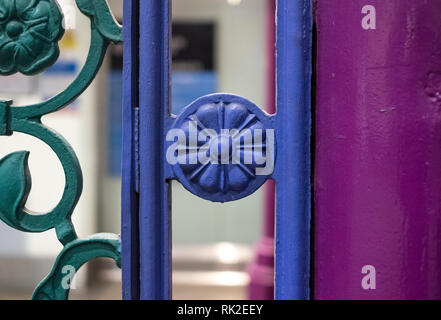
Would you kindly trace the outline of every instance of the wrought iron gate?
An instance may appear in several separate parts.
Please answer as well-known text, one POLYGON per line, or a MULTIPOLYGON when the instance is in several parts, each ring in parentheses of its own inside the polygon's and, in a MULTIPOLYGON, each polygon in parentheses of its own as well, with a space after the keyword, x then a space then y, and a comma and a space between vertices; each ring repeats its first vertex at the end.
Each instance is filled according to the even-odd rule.
POLYGON ((202 198, 218 202, 226 202, 246 197, 255 191, 268 179, 274 179, 277 185, 276 204, 276 223, 275 298, 280 299, 309 299, 309 270, 310 190, 310 98, 312 11, 310 1, 277 0, 277 114, 269 115, 245 98, 229 94, 215 94, 199 98, 188 106, 178 115, 170 114, 170 107, 170 1, 147 0, 143 1, 125 0, 124 41, 125 47, 124 132, 122 256, 123 274, 123 296, 127 299, 171 299, 170 236, 170 180, 177 180, 190 192, 202 198))
MULTIPOLYGON (((170 114, 170 52, 169 47, 171 14, 169 0, 124 0, 124 31, 115 21, 105 0, 76 0, 77 7, 91 19, 91 43, 87 61, 75 81, 64 91, 46 102, 18 108, 9 100, 0 100, 0 134, 6 136, 18 131, 34 136, 48 144, 57 155, 64 169, 66 184, 62 199, 55 209, 43 215, 31 215, 24 207, 31 185, 26 152, 13 153, 0 160, 0 219, 15 229, 28 232, 41 232, 54 228, 60 241, 64 246, 51 272, 35 291, 34 299, 67 299, 69 289, 61 285, 62 267, 69 264, 77 269, 94 257, 110 257, 120 264, 120 241, 117 235, 95 235, 82 241, 77 237, 70 218, 82 191, 82 176, 78 161, 71 147, 62 137, 41 123, 41 117, 65 107, 89 86, 101 65, 108 45, 124 40, 124 123, 122 215, 122 243, 123 298, 128 299, 171 299, 170 180, 178 180, 190 192, 205 199, 218 202, 233 201, 250 195, 268 179, 274 179, 277 185, 276 204, 276 223, 275 298, 280 299, 309 299, 310 161, 310 96, 312 9, 310 0, 277 0, 277 114, 269 115, 245 98, 229 94, 216 94, 199 98, 177 115, 170 114)), ((0 0, 0 75, 8 75, 17 72, 30 75, 40 72, 54 63, 58 57, 58 42, 63 34, 61 12, 55 0, 20 1, 16 0, 0 0)))

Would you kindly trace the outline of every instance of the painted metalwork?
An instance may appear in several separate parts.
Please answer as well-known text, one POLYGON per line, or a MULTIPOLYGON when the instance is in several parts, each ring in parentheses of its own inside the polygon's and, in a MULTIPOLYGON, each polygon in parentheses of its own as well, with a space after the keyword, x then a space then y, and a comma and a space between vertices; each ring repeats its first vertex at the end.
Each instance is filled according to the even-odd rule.
POLYGON ((314 295, 315 299, 436 300, 441 299, 440 273, 441 267, 441 185, 440 113, 441 73, 441 6, 438 0, 418 1, 406 0, 372 1, 355 0, 346 2, 338 1, 317 1, 316 15, 318 44, 317 53, 317 92, 315 174, 315 210, 314 295), (369 15, 361 12, 370 7, 370 25, 376 22, 376 29, 367 29, 362 23, 369 15))
POLYGON ((139 169, 138 179, 139 183, 139 269, 140 299, 169 299, 171 295, 171 278, 170 199, 169 176, 173 176, 171 168, 165 161, 165 139, 167 127, 175 120, 169 116, 170 96, 170 28, 171 24, 170 9, 171 5, 169 0, 160 1, 154 0, 138 0, 139 10, 139 100, 138 135, 139 139, 138 162, 135 167, 139 169))
MULTIPOLYGON (((66 299, 68 294, 68 289, 62 287, 60 270, 67 264, 77 268, 94 257, 111 257, 119 264, 120 259, 119 236, 97 235, 79 241, 71 220, 71 216, 81 194, 82 188, 82 174, 78 160, 72 148, 63 137, 41 123, 42 116, 56 111, 66 106, 79 96, 90 85, 101 65, 108 45, 112 42, 117 43, 122 41, 122 29, 112 16, 106 0, 75 0, 79 10, 91 20, 91 41, 88 57, 79 75, 67 89, 47 101, 32 105, 17 107, 9 100, 0 100, 0 135, 11 135, 16 131, 36 137, 46 144, 54 151, 62 165, 66 182, 62 198, 53 210, 47 213, 31 214, 25 207, 26 200, 31 188, 31 176, 27 164, 29 153, 24 151, 12 153, 0 160, 0 219, 13 228, 27 232, 41 232, 55 228, 58 240, 65 246, 56 261, 52 271, 44 281, 39 285, 34 294, 33 299, 66 299)), ((42 71, 55 62, 58 56, 58 42, 63 34, 62 13, 55 0, 0 0, 0 74, 6 75, 18 72, 25 74, 34 74, 42 71)))
MULTIPOLYGON (((267 179, 274 179, 277 185, 276 218, 276 251, 275 298, 280 299, 309 299, 310 249, 309 245, 310 217, 310 138, 311 116, 310 111, 311 81, 312 11, 311 1, 277 0, 277 113, 269 116, 247 99, 229 94, 216 94, 200 98, 188 106, 177 116, 170 113, 170 1, 145 0, 141 1, 132 0, 127 2, 125 9, 134 34, 125 33, 125 44, 130 43, 130 51, 139 48, 139 60, 131 52, 125 65, 125 79, 130 83, 125 86, 125 127, 123 176, 127 177, 123 184, 123 244, 125 252, 123 258, 123 286, 124 298, 157 299, 171 299, 170 180, 177 180, 195 195, 212 201, 223 202, 236 200, 254 193, 267 179), (231 150, 232 139, 222 135, 222 130, 232 126, 274 130, 275 169, 260 176, 250 173, 253 163, 248 166, 235 163, 222 163, 224 156, 221 151, 214 153, 221 164, 191 162, 194 152, 201 149, 202 145, 188 146, 190 122, 199 119, 194 131, 199 132, 209 128, 214 133, 205 141, 215 150, 224 143, 231 150), (177 150, 178 162, 169 162, 167 155, 170 146, 178 140, 167 141, 167 137, 173 129, 182 129, 186 143, 181 156, 183 163, 179 163, 179 150, 177 150)), ((255 140, 246 146, 251 148, 253 157, 267 153, 267 146, 256 144, 255 140)))
POLYGON ((312 65, 312 3, 308 0, 277 0, 276 26, 276 78, 277 82, 276 97, 276 130, 278 153, 275 171, 273 176, 276 183, 275 285, 275 299, 308 299, 310 290, 310 254, 311 168, 310 151, 311 121, 311 87, 312 65))
POLYGON ((122 281, 124 285, 122 287, 122 293, 123 299, 136 300, 140 298, 140 291, 139 270, 140 266, 139 247, 139 216, 138 212, 139 204, 139 164, 138 157, 139 151, 138 144, 139 130, 138 126, 139 118, 139 88, 138 84, 139 70, 138 48, 139 26, 139 8, 137 0, 124 0, 123 5, 123 25, 124 59, 123 72, 123 129, 122 160, 122 201, 121 214, 122 218, 121 227, 121 241, 122 281))
POLYGON ((5 75, 19 72, 23 74, 30 75, 37 73, 53 64, 57 59, 59 55, 58 41, 60 40, 64 33, 62 26, 62 15, 56 2, 52 0, 29 1, 27 0, 18 0, 14 1, 0 1, 0 74, 5 75))
POLYGON ((57 258, 53 268, 50 273, 37 287, 33 295, 33 300, 65 300, 68 298, 69 290, 67 286, 63 286, 63 281, 66 277, 66 272, 62 269, 68 266, 74 269, 71 270, 78 270, 87 262, 98 257, 105 257, 113 259, 119 268, 121 266, 120 253, 120 240, 118 235, 112 234, 96 234, 85 239, 77 239, 70 242, 65 246, 57 258))
POLYGON ((256 162, 261 158, 268 158, 273 156, 275 151, 266 146, 266 130, 273 130, 271 118, 252 102, 241 97, 229 94, 215 94, 200 98, 187 107, 177 118, 172 128, 182 130, 185 134, 184 145, 178 145, 177 156, 178 163, 173 166, 174 173, 180 182, 192 193, 202 198, 217 202, 224 202, 236 200, 247 196, 253 193, 267 180, 271 173, 264 175, 256 175, 256 169, 264 166, 256 162), (198 137, 201 133, 209 134, 211 129, 212 135, 203 140, 195 139, 194 146, 190 143, 192 134, 198 137), (256 135, 260 135, 261 146, 254 143, 256 135), (207 153, 203 163, 199 160, 201 153, 207 153), (243 161, 247 156, 252 161, 243 161), (244 132, 250 133, 245 137, 244 132))

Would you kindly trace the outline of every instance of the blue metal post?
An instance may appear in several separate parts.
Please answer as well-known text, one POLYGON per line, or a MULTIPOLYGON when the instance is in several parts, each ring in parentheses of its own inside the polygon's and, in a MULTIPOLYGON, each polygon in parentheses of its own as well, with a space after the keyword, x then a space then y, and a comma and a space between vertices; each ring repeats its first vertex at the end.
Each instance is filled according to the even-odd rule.
POLYGON ((311 86, 312 18, 311 0, 277 0, 277 107, 276 121, 277 135, 277 163, 274 175, 276 182, 276 251, 275 274, 276 280, 275 299, 309 299, 310 247, 310 149, 311 116, 310 105, 311 86))
POLYGON ((138 0, 126 0, 124 3, 124 21, 123 25, 124 57, 124 65, 123 76, 124 80, 123 89, 123 130, 122 181, 122 224, 121 228, 122 258, 122 274, 123 288, 122 293, 123 299, 127 299, 134 300, 139 299, 139 242, 138 219, 138 197, 136 191, 136 169, 135 156, 136 152, 135 147, 137 130, 135 121, 138 102, 138 6, 138 0))
POLYGON ((139 175, 140 182, 139 193, 140 273, 140 299, 167 299, 171 298, 170 247, 170 224, 169 187, 165 177, 164 134, 165 121, 168 116, 169 104, 169 67, 170 1, 145 0, 139 1, 140 7, 139 70, 139 175))

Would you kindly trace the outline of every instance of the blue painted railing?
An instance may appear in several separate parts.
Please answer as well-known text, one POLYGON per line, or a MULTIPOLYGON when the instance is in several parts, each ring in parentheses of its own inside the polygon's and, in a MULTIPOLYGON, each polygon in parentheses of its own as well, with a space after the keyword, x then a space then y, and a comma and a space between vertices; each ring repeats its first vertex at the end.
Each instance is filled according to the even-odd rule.
POLYGON ((140 260, 140 299, 169 299, 171 294, 170 229, 169 185, 166 181, 167 177, 164 153, 164 133, 169 117, 169 100, 170 92, 169 65, 170 1, 144 0, 140 2, 140 17, 139 68, 140 72, 139 81, 139 204, 140 260))
POLYGON ((123 118, 122 175, 122 209, 121 236, 121 255, 122 265, 124 266, 122 274, 123 290, 122 295, 124 299, 139 299, 139 242, 138 209, 137 179, 136 174, 137 170, 135 161, 137 153, 137 143, 138 131, 137 133, 138 96, 138 45, 139 27, 138 22, 139 10, 138 1, 132 0, 125 0, 123 8, 124 12, 123 21, 124 58, 123 83, 123 118))
POLYGON ((170 30, 170 1, 144 0, 126 0, 124 7, 125 78, 122 229, 122 241, 123 295, 125 299, 170 299, 171 295, 170 180, 178 180, 192 193, 205 199, 218 202, 231 201, 245 197, 257 190, 268 179, 275 179, 277 186, 276 230, 276 253, 275 298, 280 299, 309 299, 310 163, 310 95, 312 12, 310 0, 277 0, 277 113, 269 116, 247 99, 229 94, 219 94, 202 97, 188 106, 178 116, 170 114, 170 52, 169 48, 170 30), (207 137, 208 151, 197 141, 192 145, 192 133, 208 133, 207 129, 212 129, 207 137), (252 140, 236 134, 226 135, 222 129, 236 129, 250 133, 252 140), (198 161, 209 152, 209 161, 198 161), (242 161, 251 153, 253 161, 242 161), (268 166, 272 158, 275 162, 275 167, 268 166), (168 152, 173 146, 177 146, 176 152, 168 152), (238 140, 239 150, 232 148, 238 140), (264 165, 257 160, 266 157, 264 165), (239 160, 229 154, 239 154, 239 160), (262 131, 261 142, 256 138, 262 131), (170 157, 176 156, 176 161, 170 161, 170 157))
POLYGON ((304 299, 309 298, 310 247, 310 151, 311 117, 310 107, 312 62, 312 11, 311 0, 277 0, 276 48, 277 54, 276 70, 277 76, 277 102, 276 127, 280 130, 276 133, 278 150, 276 169, 274 175, 276 182, 276 223, 275 246, 276 250, 275 261, 275 299, 304 299))

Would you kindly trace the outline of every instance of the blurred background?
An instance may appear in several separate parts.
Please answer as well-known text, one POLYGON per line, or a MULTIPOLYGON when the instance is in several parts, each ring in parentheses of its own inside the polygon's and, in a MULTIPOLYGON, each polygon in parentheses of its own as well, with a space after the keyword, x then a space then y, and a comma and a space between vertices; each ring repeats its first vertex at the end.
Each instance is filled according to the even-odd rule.
MULTIPOLYGON (((229 92, 245 96, 265 109, 265 56, 266 0, 173 0, 172 79, 172 108, 174 113, 178 113, 193 100, 203 95, 216 92, 229 92)), ((249 276, 245 269, 255 255, 255 246, 260 240, 262 227, 263 193, 262 189, 246 199, 226 204, 216 204, 194 197, 175 181, 172 186, 173 238, 173 299, 246 299, 249 276)), ((104 64, 92 86, 77 100, 64 110, 43 118, 43 122, 63 135, 72 145, 81 163, 84 179, 83 194, 72 218, 80 238, 98 232, 120 233, 120 191, 121 179, 120 158, 121 152, 122 46, 111 46, 104 64)), ((89 49, 89 20, 78 12, 73 0, 57 0, 65 13, 66 32, 61 42, 61 55, 57 63, 42 74, 32 77, 17 75, 0 78, 0 96, 14 99, 14 105, 23 105, 44 100, 65 89, 80 71, 89 49)), ((30 299, 34 287, 48 274, 61 247, 53 230, 40 234, 29 234, 16 231, 0 222, 0 299, 30 299)), ((27 204, 28 208, 38 212, 44 212, 55 206, 61 197, 64 186, 63 171, 56 157, 48 147, 33 137, 15 133, 12 137, 0 137, 0 158, 16 150, 29 150, 33 186, 27 204)), ((75 290, 71 290, 71 299, 121 299, 121 273, 111 261, 97 259, 84 266, 75 278, 75 290)), ((122 0, 108 0, 118 20, 122 22, 122 0)))

